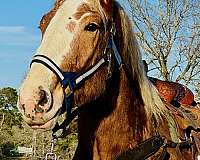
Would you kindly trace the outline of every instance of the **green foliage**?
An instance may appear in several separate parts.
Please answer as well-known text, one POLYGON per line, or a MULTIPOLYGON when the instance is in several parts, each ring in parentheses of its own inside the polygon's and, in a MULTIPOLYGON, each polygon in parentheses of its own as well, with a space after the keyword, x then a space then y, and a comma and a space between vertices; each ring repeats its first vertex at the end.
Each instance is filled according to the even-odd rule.
MULTIPOLYGON (((17 105, 17 101, 18 97, 16 89, 9 87, 5 88, 0 89, 0 115, 1 125, 5 124, 9 127, 12 128, 12 126, 16 125, 21 127, 22 118, 19 112, 18 113, 17 105)), ((9 131, 11 129, 7 128, 5 128, 9 131)), ((9 133, 11 133, 10 131, 9 133)), ((1 127, 2 129, 2 126, 1 127)))
POLYGON ((4 111, 4 113, 6 113, 5 119, 5 123, 9 126, 11 127, 14 126, 20 126, 21 127, 22 118, 20 113, 19 112, 15 110, 10 110, 12 111, 4 111))
POLYGON ((0 89, 0 108, 5 110, 16 109, 18 108, 16 106, 18 97, 16 89, 9 87, 5 88, 0 89))
POLYGON ((74 133, 68 136, 68 137, 58 141, 58 145, 57 143, 58 147, 57 152, 60 153, 58 152, 66 151, 69 147, 70 149, 71 144, 72 146, 74 142, 75 144, 77 140, 77 135, 78 134, 74 133))

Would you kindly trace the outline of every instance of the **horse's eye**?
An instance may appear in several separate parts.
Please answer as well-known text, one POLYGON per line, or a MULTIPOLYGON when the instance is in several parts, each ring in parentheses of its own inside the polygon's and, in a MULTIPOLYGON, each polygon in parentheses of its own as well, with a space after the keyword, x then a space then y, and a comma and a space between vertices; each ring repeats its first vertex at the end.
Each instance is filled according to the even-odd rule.
POLYGON ((94 23, 91 23, 87 25, 84 29, 84 30, 92 32, 97 31, 95 30, 99 29, 99 26, 98 25, 94 23))

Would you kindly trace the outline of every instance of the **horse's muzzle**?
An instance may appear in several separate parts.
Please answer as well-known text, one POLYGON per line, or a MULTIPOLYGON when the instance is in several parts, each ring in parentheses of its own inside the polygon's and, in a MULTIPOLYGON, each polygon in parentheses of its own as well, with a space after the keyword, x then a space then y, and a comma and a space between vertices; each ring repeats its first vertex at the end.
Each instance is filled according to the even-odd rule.
POLYGON ((26 91, 25 89, 20 91, 18 103, 18 107, 23 116, 29 125, 33 125, 33 124, 37 125, 41 125, 46 123, 48 121, 44 119, 44 115, 48 113, 51 110, 52 106, 52 96, 49 90, 44 88, 40 86, 38 87, 32 91, 26 91))

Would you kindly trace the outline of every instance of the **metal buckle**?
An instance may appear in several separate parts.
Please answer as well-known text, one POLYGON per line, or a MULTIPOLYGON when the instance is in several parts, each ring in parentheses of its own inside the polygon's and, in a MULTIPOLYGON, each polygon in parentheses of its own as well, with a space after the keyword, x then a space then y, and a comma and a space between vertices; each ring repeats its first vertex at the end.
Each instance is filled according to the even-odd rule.
POLYGON ((71 89, 70 84, 68 85, 67 86, 64 90, 66 97, 68 97, 72 95, 73 94, 73 90, 71 89))
POLYGON ((107 57, 108 65, 108 78, 111 78, 112 74, 112 66, 113 68, 112 63, 112 55, 111 51, 108 51, 107 57))
POLYGON ((53 137, 51 141, 51 148, 50 152, 48 152, 45 156, 45 160, 49 160, 49 158, 50 156, 51 158, 50 159, 53 160, 57 160, 57 156, 54 152, 53 154, 55 144, 57 140, 56 137, 53 137))
POLYGON ((115 23, 112 23, 112 27, 110 32, 114 35, 116 34, 116 30, 115 23))

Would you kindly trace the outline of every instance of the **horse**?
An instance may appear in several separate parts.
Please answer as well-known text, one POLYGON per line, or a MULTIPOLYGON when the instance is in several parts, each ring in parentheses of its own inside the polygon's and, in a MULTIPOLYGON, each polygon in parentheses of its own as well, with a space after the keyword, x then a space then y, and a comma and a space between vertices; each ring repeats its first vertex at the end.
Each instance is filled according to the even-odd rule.
MULTIPOLYGON (((31 128, 47 130, 55 128, 58 117, 65 112, 70 115, 72 109, 77 105, 79 110, 78 115, 78 145, 73 160, 92 160, 132 159, 136 160, 149 159, 168 159, 172 160, 183 159, 191 160, 196 158, 198 154, 198 145, 195 145, 190 133, 200 129, 190 126, 188 137, 184 137, 184 132, 183 128, 189 124, 184 117, 175 114, 166 107, 166 103, 162 101, 155 87, 146 77, 139 47, 133 31, 132 24, 127 14, 117 1, 110 0, 57 0, 53 9, 42 18, 40 25, 42 33, 42 41, 32 60, 30 69, 20 88, 18 102, 18 107, 24 120, 31 128)), ((200 113, 196 111, 198 117, 200 113)))

